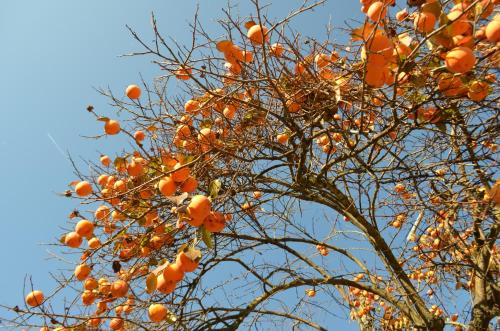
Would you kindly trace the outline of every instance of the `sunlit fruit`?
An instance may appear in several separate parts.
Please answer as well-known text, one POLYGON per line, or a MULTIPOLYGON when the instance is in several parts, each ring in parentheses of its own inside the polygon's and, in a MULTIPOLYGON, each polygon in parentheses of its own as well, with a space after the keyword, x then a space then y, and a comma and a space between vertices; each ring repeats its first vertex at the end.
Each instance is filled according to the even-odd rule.
POLYGON ((377 31, 374 36, 371 37, 366 43, 366 48, 369 54, 372 53, 382 55, 387 61, 392 57, 394 46, 393 42, 383 33, 377 31))
POLYGON ((485 82, 481 81, 474 81, 470 83, 469 89, 467 93, 467 96, 472 100, 477 102, 481 101, 485 99, 489 93, 489 84, 485 82))
POLYGON ((486 26, 485 33, 487 40, 493 43, 497 43, 500 39, 500 19, 494 19, 486 26))
POLYGON ((281 133, 283 134, 278 134, 276 137, 277 142, 281 144, 285 144, 287 143, 289 139, 289 135, 285 133, 281 133))
POLYGON ((331 63, 331 58, 327 54, 321 53, 322 54, 317 54, 315 57, 315 62, 318 67, 319 68, 323 68, 327 66, 331 63))
POLYGON ((465 73, 470 71, 475 66, 476 58, 470 48, 461 46, 463 47, 457 47, 451 50, 446 54, 445 63, 448 70, 454 73, 465 73))
POLYGON ((198 112, 200 108, 200 104, 198 101, 194 100, 190 99, 192 100, 189 100, 185 103, 184 108, 187 113, 196 113, 198 112))
POLYGON ((210 214, 204 219, 203 224, 206 230, 210 232, 220 232, 224 229, 225 225, 225 219, 223 214, 219 212, 210 212, 210 214))
POLYGON ((78 248, 81 244, 83 240, 81 236, 77 233, 75 232, 71 232, 67 234, 66 234, 64 238, 64 241, 66 245, 72 248, 78 248))
POLYGON ((121 127, 119 122, 115 120, 109 119, 111 120, 106 121, 104 127, 105 133, 109 135, 114 135, 118 134, 121 130, 121 127))
POLYGON ((428 33, 432 31, 433 31, 435 23, 436 23, 436 16, 429 12, 425 12, 425 11, 417 14, 414 20, 414 26, 416 30, 422 33, 428 33))
POLYGON ((385 5, 382 1, 375 1, 370 5, 366 14, 371 20, 376 22, 381 20, 385 18, 387 14, 387 9, 385 5))
POLYGON ((177 163, 174 167, 174 172, 170 175, 172 179, 176 182, 182 182, 186 180, 190 174, 190 170, 188 166, 182 165, 179 163, 177 163))
POLYGON ((85 279, 84 284, 84 289, 92 291, 92 290, 97 289, 98 285, 98 283, 96 279, 91 277, 89 277, 85 279))
POLYGON ((178 126, 176 130, 176 136, 180 139, 189 139, 191 136, 191 131, 188 125, 182 124, 178 126))
POLYGON ((168 294, 173 292, 175 289, 177 283, 174 281, 166 281, 164 277, 162 272, 157 278, 157 290, 162 293, 164 294, 168 294))
POLYGON ((461 35, 462 34, 469 30, 470 26, 470 24, 467 20, 467 16, 462 14, 460 11, 451 11, 447 16, 447 17, 450 21, 454 21, 450 25, 447 30, 451 36, 461 35))
POLYGON ((95 212, 94 215, 97 220, 103 220, 107 218, 110 213, 110 211, 109 207, 105 205, 102 205, 98 207, 95 212))
POLYGON ((158 187, 161 193, 165 196, 172 196, 175 194, 177 187, 175 182, 170 176, 166 176, 168 177, 165 177, 159 181, 158 187))
POLYGON ((90 274, 92 269, 86 264, 81 264, 75 267, 74 273, 75 277, 80 281, 82 281, 86 279, 90 274))
POLYGON ((26 296, 25 300, 26 304, 32 307, 36 307, 42 304, 42 303, 44 299, 44 295, 42 291, 36 290, 31 292, 26 296))
POLYGON ((140 130, 139 130, 134 133, 134 138, 137 142, 141 142, 145 139, 145 135, 144 131, 140 130))
POLYGON ((114 298, 124 297, 127 293, 129 289, 129 287, 128 283, 123 280, 120 279, 115 281, 111 284, 110 292, 111 294, 114 298))
POLYGON ((107 167, 111 164, 111 160, 107 155, 103 155, 100 157, 100 161, 103 166, 107 167))
POLYGON ((278 43, 275 43, 271 45, 270 50, 272 55, 276 57, 280 57, 283 55, 284 51, 284 49, 283 45, 278 43))
POLYGON ((197 189, 198 183, 198 182, 194 177, 190 176, 188 177, 187 177, 185 181, 181 184, 180 189, 183 192, 192 193, 197 189))
POLYGON ((234 117, 236 113, 236 107, 230 104, 228 106, 227 104, 223 111, 223 113, 224 117, 230 120, 232 120, 234 117))
POLYGON ((75 191, 78 196, 83 197, 90 195, 93 192, 92 187, 90 183, 86 181, 81 181, 77 183, 75 187, 75 191))
POLYGON ((114 183, 113 188, 113 189, 117 192, 123 193, 127 191, 127 185, 125 181, 123 180, 118 180, 114 183))
POLYGON ((193 272, 198 266, 199 262, 201 259, 201 251, 197 249, 188 246, 188 247, 184 248, 180 253, 179 252, 176 258, 176 264, 179 265, 184 272, 193 272))
POLYGON ((202 129, 201 129, 199 134, 198 135, 198 139, 202 145, 207 146, 207 147, 211 145, 215 142, 216 138, 216 135, 214 131, 213 131, 209 128, 204 128, 202 129))
POLYGON ((180 69, 175 70, 175 72, 174 73, 176 78, 180 80, 188 80, 190 79, 190 75, 192 75, 192 70, 190 67, 184 66, 182 66, 178 68, 180 69))
POLYGON ((96 249, 100 247, 101 244, 99 239, 95 237, 89 239, 88 243, 88 247, 92 249, 96 249))
POLYGON ((409 15, 407 10, 405 7, 404 9, 397 12, 395 16, 396 19, 400 22, 401 22, 406 19, 409 15))
POLYGON ((247 31, 247 36, 253 45, 262 45, 264 42, 269 40, 268 31, 269 30, 265 27, 257 24, 253 26, 247 31))
POLYGON ((191 218, 199 220, 203 220, 209 215, 211 207, 211 203, 207 196, 201 195, 196 195, 194 196, 193 196, 187 208, 188 213, 191 218))
POLYGON ((184 272, 180 264, 174 263, 169 263, 163 270, 163 275, 164 279, 168 282, 168 281, 177 282, 183 279, 184 275, 184 272))
POLYGON ((85 306, 88 306, 93 304, 96 298, 96 294, 89 290, 84 290, 82 294, 81 295, 82 304, 85 306))
POLYGON ((148 316, 151 321, 155 322, 159 322, 163 321, 166 317, 168 312, 168 309, 162 304, 151 304, 148 309, 148 316))
POLYGON ((135 177, 142 175, 144 168, 144 159, 140 158, 134 158, 128 163, 126 168, 129 175, 135 177))
POLYGON ((113 330, 117 331, 123 329, 124 324, 124 320, 121 318, 112 318, 109 323, 109 326, 111 330, 113 330))
POLYGON ((126 92, 127 97, 131 99, 137 99, 139 98, 141 94, 141 90, 139 86, 135 85, 129 85, 126 89, 125 94, 126 92))
POLYGON ((306 290, 306 295, 309 297, 314 297, 316 295, 316 291, 313 289, 310 289, 306 290))
POLYGON ((88 237, 92 235, 94 230, 94 226, 93 223, 87 220, 83 219, 78 222, 75 227, 75 232, 79 234, 80 236, 84 237, 88 237))

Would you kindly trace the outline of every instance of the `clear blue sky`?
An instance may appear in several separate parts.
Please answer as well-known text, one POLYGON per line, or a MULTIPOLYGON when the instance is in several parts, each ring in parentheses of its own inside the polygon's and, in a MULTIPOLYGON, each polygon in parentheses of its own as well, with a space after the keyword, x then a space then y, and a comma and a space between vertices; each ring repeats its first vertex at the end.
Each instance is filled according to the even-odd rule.
MULTIPOLYGON (((181 43, 189 41, 188 23, 192 19, 197 2, 190 0, 174 1, 170 0, 156 1, 95 0, 79 1, 55 0, 4 0, 0 13, 0 97, 0 161, 0 222, 3 234, 0 243, 0 302, 16 304, 22 301, 23 278, 28 274, 32 276, 37 288, 52 289, 54 284, 48 279, 48 272, 68 265, 47 259, 53 247, 40 245, 40 243, 54 242, 62 232, 61 228, 67 224, 67 216, 76 205, 75 201, 59 197, 54 193, 66 190, 69 182, 75 179, 71 166, 51 140, 51 136, 62 151, 69 151, 83 168, 80 158, 96 160, 102 150, 111 154, 122 148, 116 139, 102 139, 97 142, 84 139, 80 136, 100 134, 102 125, 85 112, 86 104, 93 104, 100 113, 113 114, 103 98, 92 87, 109 87, 118 95, 130 83, 137 82, 141 73, 147 80, 159 73, 147 58, 117 58, 121 54, 140 49, 126 29, 126 23, 148 39, 150 35, 150 14, 154 10, 164 35, 172 36, 181 43)), ((358 1, 330 0, 327 4, 297 19, 295 24, 305 35, 321 37, 330 18, 335 26, 342 25, 344 20, 361 17, 358 1)), ((215 20, 223 15, 221 9, 227 5, 227 0, 200 1, 201 19, 210 32, 215 20)), ((272 3, 270 10, 271 16, 280 17, 303 1, 293 0, 275 0, 262 3, 272 3)), ((242 0, 234 3, 242 16, 254 13, 248 1, 242 0)))

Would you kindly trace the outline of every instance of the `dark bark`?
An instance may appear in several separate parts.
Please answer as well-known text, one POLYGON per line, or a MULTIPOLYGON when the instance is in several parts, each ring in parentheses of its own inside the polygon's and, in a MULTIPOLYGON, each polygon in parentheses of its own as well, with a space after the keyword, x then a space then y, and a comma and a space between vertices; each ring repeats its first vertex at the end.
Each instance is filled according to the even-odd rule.
POLYGON ((483 303, 477 304, 473 307, 472 314, 472 318, 470 322, 468 327, 468 331, 484 331, 488 330, 489 322, 496 316, 500 313, 498 308, 493 307, 489 307, 489 303, 483 303))
POLYGON ((414 327, 415 330, 430 331, 440 331, 444 330, 445 324, 444 320, 441 318, 435 318, 427 322, 427 326, 423 327, 414 327))

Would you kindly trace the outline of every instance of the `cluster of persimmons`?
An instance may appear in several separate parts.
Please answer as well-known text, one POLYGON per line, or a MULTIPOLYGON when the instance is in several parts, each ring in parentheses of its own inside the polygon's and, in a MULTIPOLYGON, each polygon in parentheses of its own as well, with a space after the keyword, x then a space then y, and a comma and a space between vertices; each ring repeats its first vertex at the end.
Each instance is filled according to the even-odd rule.
MULTIPOLYGON (((146 307, 150 321, 155 323, 176 321, 164 302, 147 302, 143 293, 173 293, 186 274, 195 272, 202 257, 201 236, 209 248, 211 234, 221 232, 232 219, 232 214, 217 210, 217 180, 198 177, 201 162, 210 163, 217 157, 217 151, 235 149, 228 142, 266 121, 265 114, 249 111, 259 91, 243 83, 245 70, 258 57, 288 59, 292 55, 287 45, 272 41, 273 30, 250 21, 246 26, 247 47, 239 46, 236 40, 219 41, 215 46, 223 57, 224 74, 221 87, 190 98, 178 114, 171 137, 171 149, 159 148, 151 155, 144 147, 162 130, 160 123, 128 132, 120 121, 99 116, 104 123, 104 133, 109 136, 125 133, 131 137, 138 147, 136 151, 112 159, 105 154, 99 158, 101 174, 73 182, 75 195, 94 205, 94 214, 86 218, 80 213, 73 215, 74 229, 63 236, 61 242, 68 247, 82 252, 80 263, 74 268, 74 280, 81 283, 81 305, 96 307, 85 323, 96 328, 106 320, 111 330, 126 330, 126 316, 139 307, 146 307), (116 260, 124 264, 112 273, 105 267, 97 268, 100 249, 112 247, 106 260, 116 260), (157 262, 151 271, 151 258, 166 248, 176 246, 176 253, 157 262), (228 95, 229 87, 239 83, 244 87, 228 95), (141 281, 143 286, 131 292, 132 283, 138 287, 141 281)), ((500 16, 492 17, 498 1, 454 1, 453 6, 443 7, 440 1, 429 0, 410 13, 407 8, 395 14, 395 22, 406 29, 401 34, 389 33, 390 8, 396 0, 361 0, 362 10, 367 16, 365 24, 352 32, 353 42, 361 42, 360 55, 355 64, 346 67, 349 58, 334 50, 318 52, 296 60, 287 76, 288 83, 279 84, 284 99, 283 112, 288 116, 303 116, 310 107, 310 97, 302 87, 317 80, 330 84, 339 95, 359 85, 374 91, 370 104, 376 108, 385 102, 377 89, 394 88, 395 97, 402 97, 414 87, 416 75, 407 64, 407 58, 425 62, 419 77, 434 85, 443 97, 480 102, 490 94, 497 77, 487 70, 476 70, 476 66, 492 61, 498 65, 498 54, 487 57, 491 52, 496 52, 500 38, 500 16)), ((332 114, 332 119, 339 122, 346 133, 327 133, 315 137, 315 142, 325 155, 335 154, 341 148, 350 149, 358 142, 350 136, 350 130, 370 131, 379 117, 371 111, 354 120, 345 120, 338 114, 332 114)), ((352 287, 349 292, 353 318, 361 318, 377 304, 385 311, 384 315, 395 327, 409 324, 405 316, 393 316, 392 308, 377 295, 352 287)), ((417 254, 427 248, 439 250, 453 237, 447 228, 454 220, 444 211, 420 238, 413 237, 417 254)), ((427 105, 405 115, 408 121, 417 120, 427 124, 438 124, 446 118, 441 109, 427 105)), ((172 75, 183 82, 198 78, 198 69, 178 63, 172 75)), ((296 133, 288 129, 274 134, 272 141, 282 147, 287 145, 296 133)), ((43 305, 45 299, 42 291, 34 290, 26 296, 26 305, 33 307, 43 305)), ((433 270, 424 271, 416 269, 409 277, 416 281, 436 282, 433 270)), ((125 96, 136 105, 140 102, 143 91, 135 84, 125 89, 125 96)), ((412 193, 402 184, 398 184, 394 191, 403 200, 412 199, 412 193)), ((485 197, 500 204, 500 185, 494 185, 485 197)), ((399 229, 408 217, 404 214, 397 214, 391 221, 390 226, 399 229)), ((465 245, 453 252, 457 261, 468 251, 465 245)), ((347 97, 337 100, 347 112, 352 105, 347 97)), ((328 255, 328 248, 318 244, 318 252, 323 256, 328 255)), ((432 306, 431 310, 437 317, 443 314, 442 309, 432 306)), ((397 139, 397 130, 389 130, 388 137, 393 140, 397 139)), ((242 210, 252 209, 251 201, 241 205, 242 210)), ((310 298, 317 294, 313 288, 305 292, 310 298)), ((256 190, 252 196, 256 201, 263 195, 256 190)), ((362 273, 353 280, 363 281, 362 273)), ((471 233, 465 232, 462 239, 466 239, 471 233)))

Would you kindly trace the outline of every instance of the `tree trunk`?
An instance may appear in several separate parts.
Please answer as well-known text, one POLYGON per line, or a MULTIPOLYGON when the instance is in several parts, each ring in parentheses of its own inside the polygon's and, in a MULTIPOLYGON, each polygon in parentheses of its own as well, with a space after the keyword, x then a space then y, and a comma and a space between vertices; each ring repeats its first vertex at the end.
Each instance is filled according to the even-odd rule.
POLYGON ((494 277, 489 269, 491 255, 487 246, 483 246, 475 255, 474 259, 479 271, 475 271, 471 279, 473 302, 473 306, 471 314, 471 319, 468 327, 468 331, 484 331, 489 330, 489 322, 496 316, 500 315, 500 305, 498 301, 500 294, 495 288, 494 277))
POLYGON ((488 330, 490 320, 495 316, 491 314, 491 309, 483 304, 473 306, 472 317, 468 327, 468 331, 484 331, 488 330))

